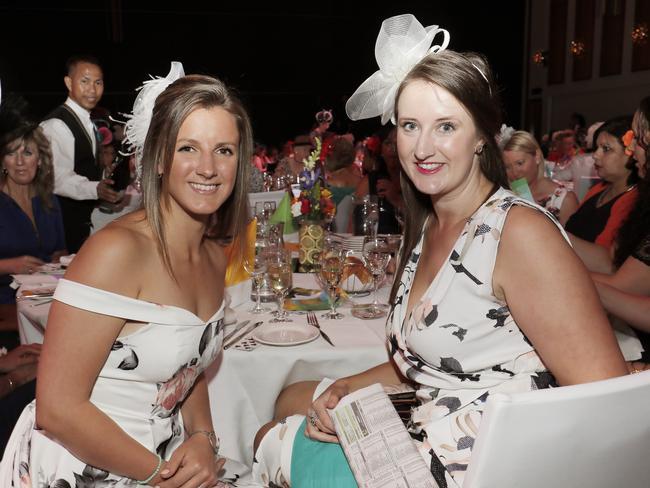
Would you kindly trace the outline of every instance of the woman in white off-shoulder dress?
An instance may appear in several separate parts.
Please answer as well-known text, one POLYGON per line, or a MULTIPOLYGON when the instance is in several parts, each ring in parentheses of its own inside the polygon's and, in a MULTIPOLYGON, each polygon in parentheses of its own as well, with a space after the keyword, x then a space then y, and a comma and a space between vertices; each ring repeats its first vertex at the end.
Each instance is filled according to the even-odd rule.
POLYGON ((224 460, 217 457, 218 439, 213 431, 206 381, 202 372, 221 351, 226 258, 219 238, 241 235, 246 213, 246 179, 252 144, 249 119, 242 105, 219 80, 204 76, 182 76, 181 70, 175 79, 156 79, 138 97, 156 100, 146 141, 131 138, 137 153, 142 156, 144 209, 120 218, 92 236, 82 248, 58 286, 49 317, 39 371, 36 403, 27 407, 14 430, 0 468, 1 487, 108 487, 143 486, 202 488, 222 485, 224 460))

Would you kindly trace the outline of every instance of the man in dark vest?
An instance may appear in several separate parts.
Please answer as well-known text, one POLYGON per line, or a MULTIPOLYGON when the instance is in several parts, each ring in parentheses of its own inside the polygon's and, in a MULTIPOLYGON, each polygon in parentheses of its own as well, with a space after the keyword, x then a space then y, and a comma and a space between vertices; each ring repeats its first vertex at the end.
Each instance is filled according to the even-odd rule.
POLYGON ((58 196, 61 206, 68 252, 76 253, 90 233, 92 211, 99 199, 114 203, 118 201, 118 193, 111 189, 112 179, 102 179, 103 172, 97 156, 99 144, 96 130, 89 113, 101 99, 104 89, 102 68, 93 56, 73 56, 66 62, 66 74, 64 81, 68 91, 68 97, 64 104, 56 108, 40 125, 51 142, 54 168, 54 193, 58 196))

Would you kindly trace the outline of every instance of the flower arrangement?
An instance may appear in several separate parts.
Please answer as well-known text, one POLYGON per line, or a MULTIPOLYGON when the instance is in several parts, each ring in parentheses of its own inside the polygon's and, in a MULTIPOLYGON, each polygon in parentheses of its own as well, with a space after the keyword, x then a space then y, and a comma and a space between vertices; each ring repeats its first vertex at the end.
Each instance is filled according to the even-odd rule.
POLYGON ((321 186, 321 168, 317 167, 317 163, 320 159, 322 147, 321 139, 315 137, 315 148, 303 162, 305 168, 301 173, 299 178, 300 192, 292 201, 291 211, 294 218, 316 221, 327 220, 331 219, 335 214, 336 208, 333 202, 331 193, 328 189, 321 186))

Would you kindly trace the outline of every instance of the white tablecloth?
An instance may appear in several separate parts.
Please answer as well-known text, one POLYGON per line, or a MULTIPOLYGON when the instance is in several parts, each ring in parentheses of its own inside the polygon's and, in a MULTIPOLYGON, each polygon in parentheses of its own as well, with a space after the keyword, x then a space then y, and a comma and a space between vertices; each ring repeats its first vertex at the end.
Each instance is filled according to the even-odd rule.
MULTIPOLYGON (((384 344, 384 319, 369 320, 365 321, 352 317, 349 308, 343 307, 344 318, 339 320, 328 320, 320 318, 321 312, 317 312, 321 326, 337 347, 332 347, 320 337, 312 342, 296 346, 280 347, 261 345, 249 352, 231 348, 225 351, 206 372, 214 427, 221 440, 221 452, 225 456, 251 466, 253 458, 252 445, 255 434, 261 426, 272 419, 275 400, 282 389, 293 382, 305 380, 319 380, 327 376, 334 378, 359 372, 386 361, 388 357, 384 344)), ((21 343, 42 342, 50 304, 38 305, 30 300, 18 301, 18 315, 21 343)), ((249 302, 238 306, 235 311, 238 320, 251 319, 251 323, 258 320, 269 321, 270 314, 253 315, 246 313, 253 305, 249 302)), ((294 286, 315 288, 314 276, 295 274, 294 286)), ((306 316, 291 314, 295 323, 306 323, 306 316)), ((385 298, 389 288, 384 288, 380 291, 385 298)))

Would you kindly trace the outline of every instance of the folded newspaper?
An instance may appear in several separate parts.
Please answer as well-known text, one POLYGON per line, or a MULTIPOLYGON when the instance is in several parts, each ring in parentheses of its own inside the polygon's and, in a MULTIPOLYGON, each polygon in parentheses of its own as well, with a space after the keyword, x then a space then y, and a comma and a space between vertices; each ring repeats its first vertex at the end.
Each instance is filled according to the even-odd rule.
POLYGON ((426 463, 419 453, 415 444, 386 393, 380 384, 376 383, 345 396, 334 409, 329 411, 346 457, 359 487, 364 488, 392 487, 403 488, 436 488, 436 484, 426 463))

